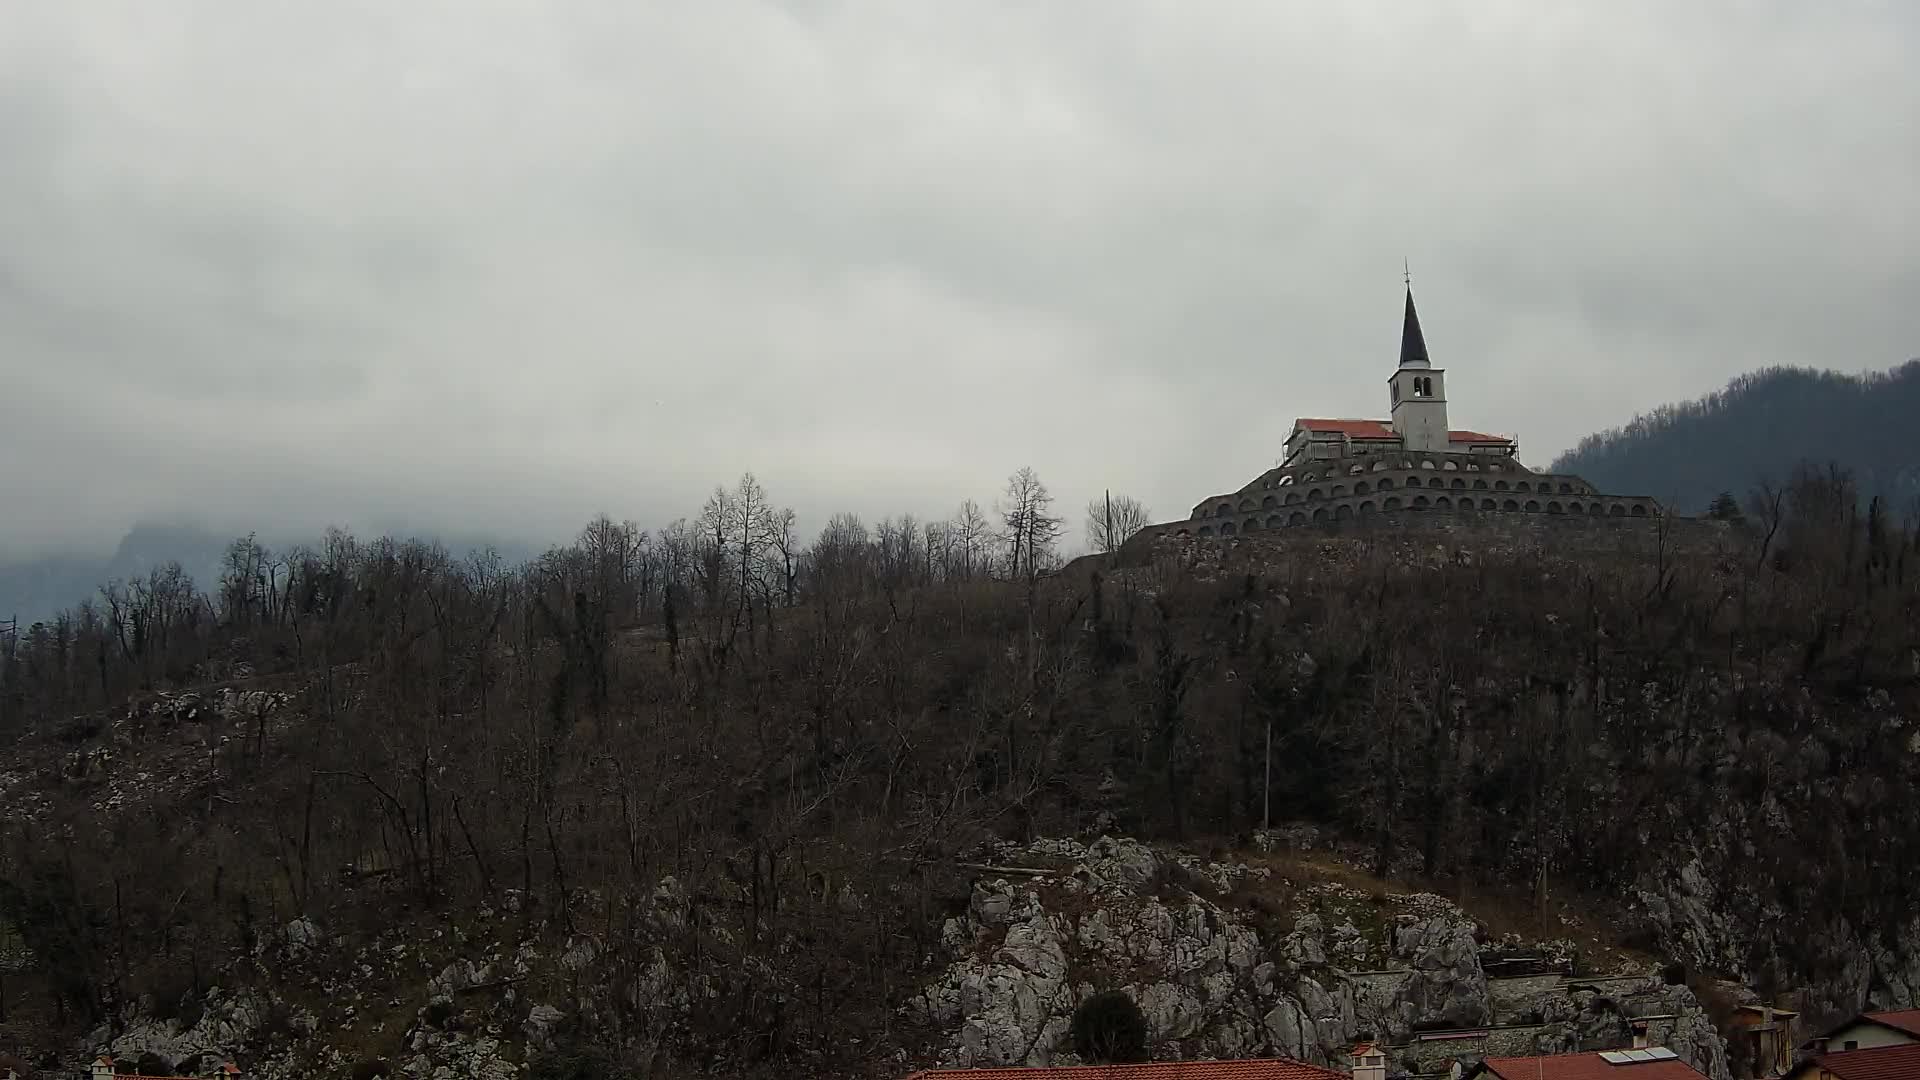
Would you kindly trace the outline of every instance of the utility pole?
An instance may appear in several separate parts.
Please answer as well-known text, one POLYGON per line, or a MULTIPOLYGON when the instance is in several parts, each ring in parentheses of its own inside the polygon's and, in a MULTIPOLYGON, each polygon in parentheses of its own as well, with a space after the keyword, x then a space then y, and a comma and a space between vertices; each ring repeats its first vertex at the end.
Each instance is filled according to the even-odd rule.
POLYGON ((1263 764, 1263 785, 1262 832, 1270 832, 1271 751, 1272 743, 1272 720, 1270 710, 1265 717, 1265 748, 1263 764))
MULTIPOLYGON (((12 670, 17 657, 18 645, 18 619, 16 613, 5 623, 0 625, 0 689, 8 690, 9 694, 0 694, 0 723, 9 720, 10 716, 6 701, 11 694, 13 677, 12 670)), ((0 1025, 6 1022, 4 975, 9 961, 4 947, 0 947, 0 1025)))
POLYGON ((1548 860, 1543 853, 1539 858, 1536 894, 1540 932, 1544 937, 1551 932, 1548 907, 1548 860))

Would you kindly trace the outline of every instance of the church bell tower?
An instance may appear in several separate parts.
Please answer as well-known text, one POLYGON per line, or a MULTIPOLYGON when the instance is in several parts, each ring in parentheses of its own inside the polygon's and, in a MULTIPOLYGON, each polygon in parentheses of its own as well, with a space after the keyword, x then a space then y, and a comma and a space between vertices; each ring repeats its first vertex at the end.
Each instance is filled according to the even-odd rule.
POLYGON ((1443 369, 1432 367, 1408 283, 1399 367, 1389 379, 1391 399, 1391 421, 1394 432, 1399 435, 1406 450, 1420 452, 1447 452, 1450 447, 1443 369))

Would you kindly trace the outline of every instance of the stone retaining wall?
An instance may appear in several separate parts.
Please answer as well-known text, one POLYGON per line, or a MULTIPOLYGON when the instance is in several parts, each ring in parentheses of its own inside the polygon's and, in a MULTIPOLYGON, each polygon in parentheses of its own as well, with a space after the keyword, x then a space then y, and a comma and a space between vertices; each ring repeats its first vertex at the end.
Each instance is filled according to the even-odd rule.
POLYGON ((1191 521, 1174 522, 1150 527, 1133 537, 1122 550, 1122 562, 1135 562, 1173 545, 1206 543, 1236 546, 1250 543, 1279 544, 1347 539, 1376 542, 1441 543, 1467 548, 1533 546, 1558 552, 1652 555, 1663 545, 1672 553, 1730 553, 1741 548, 1745 536, 1726 522, 1699 518, 1514 513, 1466 514, 1428 510, 1384 513, 1227 537, 1199 535, 1191 521))
POLYGON ((1487 981, 1489 1002, 1492 1018, 1497 1023, 1516 1023, 1529 1012, 1537 1009, 1539 999, 1544 995, 1563 990, 1567 981, 1565 976, 1558 974, 1539 975, 1505 978, 1489 977, 1487 981))
POLYGON ((1643 496, 1553 495, 1516 492, 1457 492, 1437 489, 1395 490, 1384 493, 1353 494, 1294 507, 1241 511, 1178 523, 1174 531, 1184 530, 1201 537, 1228 537, 1297 528, 1333 525, 1385 516, 1418 514, 1469 519, 1488 517, 1564 517, 1575 519, 1655 518, 1663 514, 1657 501, 1643 496))
POLYGON ((1565 1024, 1532 1024, 1492 1027, 1469 1032, 1449 1033, 1434 1032, 1417 1035, 1405 1044, 1388 1048, 1394 1064, 1411 1075, 1426 1076, 1448 1075, 1455 1062, 1473 1062, 1488 1057, 1567 1053, 1582 1049, 1565 1024))

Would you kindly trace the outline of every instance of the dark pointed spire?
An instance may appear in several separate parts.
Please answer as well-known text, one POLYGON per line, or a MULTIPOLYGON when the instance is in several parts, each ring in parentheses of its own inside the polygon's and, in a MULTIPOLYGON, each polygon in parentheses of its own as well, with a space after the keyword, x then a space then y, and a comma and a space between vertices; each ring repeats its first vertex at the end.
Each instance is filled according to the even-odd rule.
POLYGON ((1407 289, 1400 362, 1400 367, 1430 367, 1430 360, 1409 285, 1407 289))

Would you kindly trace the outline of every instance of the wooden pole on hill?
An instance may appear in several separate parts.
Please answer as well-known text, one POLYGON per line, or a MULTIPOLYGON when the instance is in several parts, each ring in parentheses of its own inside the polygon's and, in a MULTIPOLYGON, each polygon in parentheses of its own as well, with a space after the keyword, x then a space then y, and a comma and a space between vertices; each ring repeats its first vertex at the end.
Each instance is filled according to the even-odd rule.
POLYGON ((1544 940, 1551 932, 1548 909, 1548 885, 1547 881, 1548 863, 1546 856, 1542 854, 1539 859, 1536 895, 1541 934, 1544 940))
POLYGON ((1270 713, 1265 717, 1265 747, 1263 765, 1263 782, 1262 833, 1270 831, 1271 752, 1272 740, 1272 720, 1270 713))

